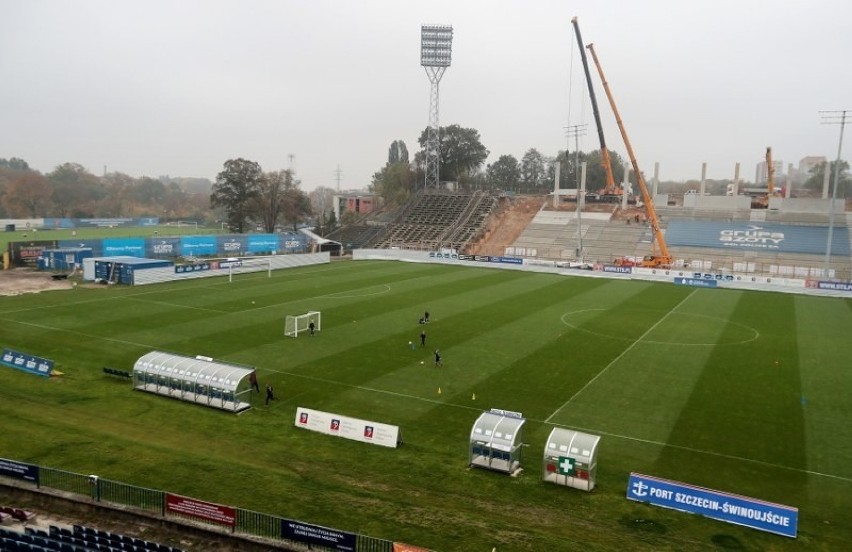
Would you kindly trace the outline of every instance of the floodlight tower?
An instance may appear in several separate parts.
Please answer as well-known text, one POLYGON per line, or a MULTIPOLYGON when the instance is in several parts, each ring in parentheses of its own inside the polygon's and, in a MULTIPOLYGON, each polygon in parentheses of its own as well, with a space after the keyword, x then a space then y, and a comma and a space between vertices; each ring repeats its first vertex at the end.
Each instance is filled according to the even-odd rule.
POLYGON ((451 63, 451 52, 453 31, 452 26, 444 25, 421 25, 421 64, 424 68, 431 83, 429 121, 425 151, 425 187, 438 187, 440 183, 439 99, 439 83, 446 69, 451 63))

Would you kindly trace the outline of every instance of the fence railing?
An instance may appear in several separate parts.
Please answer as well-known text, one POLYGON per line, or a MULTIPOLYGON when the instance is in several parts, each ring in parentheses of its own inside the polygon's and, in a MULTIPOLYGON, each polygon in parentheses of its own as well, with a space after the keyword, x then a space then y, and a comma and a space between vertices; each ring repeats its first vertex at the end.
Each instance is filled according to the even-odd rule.
POLYGON ((75 499, 105 507, 120 507, 121 511, 142 514, 180 523, 190 523, 195 527, 202 526, 211 531, 239 536, 264 539, 299 549, 307 548, 319 552, 347 550, 354 552, 394 552, 394 541, 363 535, 229 506, 213 504, 159 490, 140 487, 117 481, 6 459, 0 458, 0 480, 14 479, 18 488, 32 486, 39 490, 51 489, 71 496, 75 499), (286 531, 288 527, 298 529, 286 531))

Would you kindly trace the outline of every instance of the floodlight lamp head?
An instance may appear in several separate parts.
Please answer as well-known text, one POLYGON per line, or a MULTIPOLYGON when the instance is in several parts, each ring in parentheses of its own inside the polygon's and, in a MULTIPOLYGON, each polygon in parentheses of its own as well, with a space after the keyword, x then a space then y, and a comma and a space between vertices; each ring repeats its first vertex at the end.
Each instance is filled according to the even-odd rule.
POLYGON ((421 25, 421 65, 425 67, 449 67, 451 63, 451 55, 453 31, 452 26, 446 25, 421 25))

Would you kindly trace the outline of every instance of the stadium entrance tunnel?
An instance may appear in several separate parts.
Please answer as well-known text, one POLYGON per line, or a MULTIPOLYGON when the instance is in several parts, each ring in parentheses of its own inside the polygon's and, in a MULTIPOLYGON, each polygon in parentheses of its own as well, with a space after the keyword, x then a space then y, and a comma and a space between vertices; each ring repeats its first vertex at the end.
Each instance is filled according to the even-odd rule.
POLYGON ((520 413, 491 409, 490 411, 482 413, 475 423, 471 431, 470 442, 469 463, 470 467, 479 467, 512 474, 520 469, 523 440, 523 429, 526 421, 520 413))
POLYGON ((252 389, 251 375, 255 372, 254 368, 223 363, 208 357, 187 357, 159 351, 153 351, 141 357, 136 361, 133 371, 133 385, 134 389, 237 413, 249 409, 252 389))
POLYGON ((587 491, 592 491, 595 486, 597 462, 597 450, 600 436, 594 435, 557 427, 552 430, 544 449, 542 475, 543 481, 587 491))

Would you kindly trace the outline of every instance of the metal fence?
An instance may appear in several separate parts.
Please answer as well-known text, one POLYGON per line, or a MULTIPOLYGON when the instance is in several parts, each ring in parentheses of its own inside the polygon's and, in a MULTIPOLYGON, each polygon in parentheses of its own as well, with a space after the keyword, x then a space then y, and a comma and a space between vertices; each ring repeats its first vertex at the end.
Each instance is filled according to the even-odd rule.
POLYGON ((313 537, 309 535, 302 540, 284 537, 282 527, 288 522, 294 522, 277 516, 236 508, 211 504, 187 497, 180 497, 186 500, 233 513, 233 523, 215 522, 205 515, 194 515, 190 512, 176 510, 168 507, 168 498, 176 496, 165 491, 140 487, 91 475, 86 475, 0 458, 0 479, 14 479, 18 488, 23 483, 32 485, 40 489, 49 489, 106 507, 119 507, 123 510, 179 522, 190 523, 194 526, 202 525, 215 532, 228 532, 234 535, 270 540, 299 549, 307 548, 318 552, 346 550, 357 552, 393 552, 394 542, 384 539, 346 532, 341 530, 316 526, 299 521, 295 523, 305 528, 318 530, 313 537), (320 535, 334 534, 341 538, 340 542, 318 542, 320 535), (354 542, 354 547, 345 543, 354 542))

